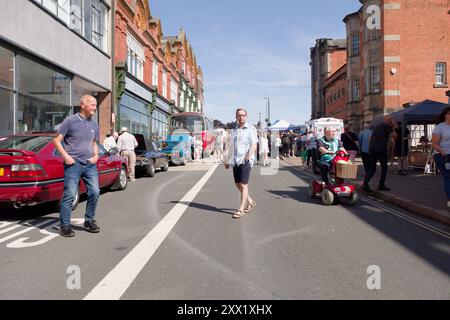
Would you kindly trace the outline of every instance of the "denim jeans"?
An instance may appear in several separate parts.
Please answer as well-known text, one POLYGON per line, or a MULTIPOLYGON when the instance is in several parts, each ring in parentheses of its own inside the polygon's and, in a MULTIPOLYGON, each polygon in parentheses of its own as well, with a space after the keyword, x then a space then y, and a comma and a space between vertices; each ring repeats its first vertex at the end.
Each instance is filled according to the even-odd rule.
POLYGON ((438 154, 437 153, 434 157, 435 162, 444 180, 444 184, 446 193, 447 195, 448 201, 450 201, 450 170, 447 170, 445 166, 445 159, 442 155, 438 154))
POLYGON ((61 225, 70 225, 72 209, 72 205, 77 191, 79 188, 80 179, 82 179, 87 189, 87 201, 85 217, 85 221, 91 221, 94 217, 96 208, 100 193, 97 168, 95 164, 88 163, 87 165, 81 164, 80 162, 76 161, 74 165, 64 165, 64 193, 61 201, 60 212, 60 217, 61 225))

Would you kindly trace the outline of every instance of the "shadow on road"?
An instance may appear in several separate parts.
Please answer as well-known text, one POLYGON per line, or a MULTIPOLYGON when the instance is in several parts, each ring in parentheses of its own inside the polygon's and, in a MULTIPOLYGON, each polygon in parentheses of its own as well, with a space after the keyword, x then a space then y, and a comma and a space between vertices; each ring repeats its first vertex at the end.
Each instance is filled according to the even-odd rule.
POLYGON ((170 203, 177 204, 184 204, 189 207, 199 209, 206 211, 210 213, 219 213, 224 214, 233 215, 235 211, 235 209, 223 208, 219 208, 212 206, 204 204, 192 202, 191 203, 187 202, 170 201, 172 202, 170 203))
MULTIPOLYGON (((406 221, 392 214, 370 204, 360 199, 355 207, 339 205, 346 209, 357 218, 363 221, 368 225, 381 232, 386 236, 400 244, 407 249, 449 276, 450 274, 450 240, 425 229, 414 223, 406 221)), ((294 199, 303 203, 315 203, 322 206, 320 199, 310 199, 308 195, 308 187, 292 187, 297 188, 298 192, 274 191, 270 191, 281 196, 289 196, 294 199)), ((282 166, 280 170, 288 171, 309 184, 310 178, 294 167, 282 166)), ((392 206, 394 211, 403 211, 393 206, 392 206)), ((440 228, 448 231, 449 227, 443 226, 440 228)), ((380 204, 387 206, 384 202, 380 204)))

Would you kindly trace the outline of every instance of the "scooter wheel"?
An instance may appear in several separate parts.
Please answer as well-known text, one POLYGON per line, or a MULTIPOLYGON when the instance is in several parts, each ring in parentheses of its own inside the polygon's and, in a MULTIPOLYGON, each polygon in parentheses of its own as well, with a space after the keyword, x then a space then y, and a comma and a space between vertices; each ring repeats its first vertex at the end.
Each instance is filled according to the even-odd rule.
POLYGON ((358 200, 358 196, 357 192, 354 192, 351 197, 348 201, 348 204, 352 206, 354 206, 358 200))
POLYGON ((308 191, 309 197, 313 199, 316 197, 316 194, 315 194, 313 185, 312 182, 309 186, 308 191))
POLYGON ((321 196, 322 202, 324 205, 329 206, 333 205, 335 199, 334 195, 330 190, 326 189, 325 188, 322 192, 321 196))

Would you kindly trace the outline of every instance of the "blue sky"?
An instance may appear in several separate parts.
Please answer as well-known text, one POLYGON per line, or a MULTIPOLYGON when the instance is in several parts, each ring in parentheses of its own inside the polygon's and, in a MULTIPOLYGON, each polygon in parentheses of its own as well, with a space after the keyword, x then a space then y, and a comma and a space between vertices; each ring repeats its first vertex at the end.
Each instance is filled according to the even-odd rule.
POLYGON ((359 0, 318 0, 312 1, 291 0, 149 0, 152 17, 160 17, 164 35, 176 35, 182 25, 197 56, 197 62, 202 68, 204 76, 205 104, 205 112, 209 117, 223 122, 234 121, 234 113, 236 106, 245 106, 249 113, 249 122, 256 123, 259 119, 259 111, 263 121, 266 113, 266 102, 263 97, 271 97, 271 120, 284 119, 294 124, 302 124, 310 118, 311 101, 309 48, 313 46, 316 38, 345 38, 345 26, 342 20, 346 15, 359 9, 360 5, 359 0))

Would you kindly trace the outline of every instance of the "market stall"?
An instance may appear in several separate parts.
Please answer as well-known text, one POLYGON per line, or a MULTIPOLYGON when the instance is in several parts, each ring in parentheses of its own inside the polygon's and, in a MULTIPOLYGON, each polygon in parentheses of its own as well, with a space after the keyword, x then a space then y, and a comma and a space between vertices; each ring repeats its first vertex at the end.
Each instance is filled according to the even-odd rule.
MULTIPOLYGON (((444 108, 448 107, 448 104, 430 100, 425 100, 421 102, 391 114, 389 115, 402 127, 402 135, 403 137, 407 127, 411 133, 410 142, 410 151, 408 157, 408 166, 414 168, 419 168, 424 169, 424 172, 429 173, 435 172, 435 168, 432 155, 431 134, 437 118, 444 108)), ((381 122, 383 118, 378 118, 374 120, 373 124, 381 122)))

